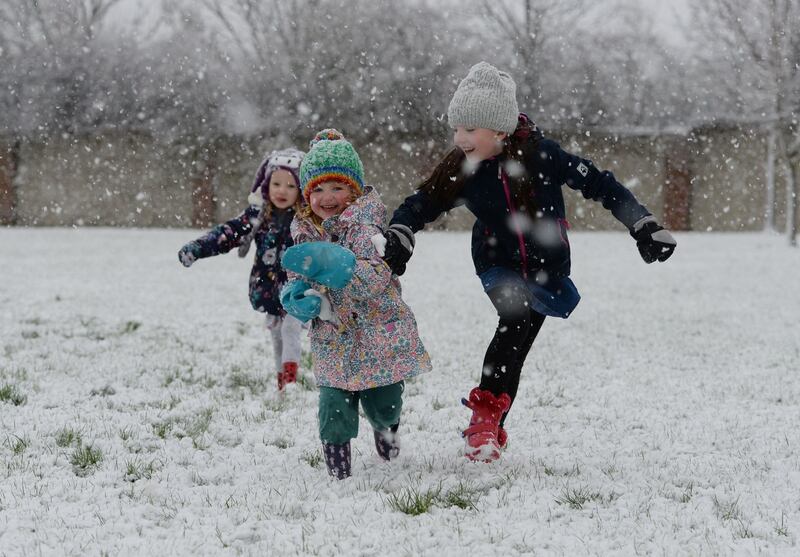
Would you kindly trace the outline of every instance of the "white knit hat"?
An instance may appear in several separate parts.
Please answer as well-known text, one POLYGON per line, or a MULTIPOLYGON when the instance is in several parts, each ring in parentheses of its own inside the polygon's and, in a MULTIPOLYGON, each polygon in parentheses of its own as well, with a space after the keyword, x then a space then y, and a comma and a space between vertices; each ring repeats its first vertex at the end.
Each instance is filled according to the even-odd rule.
POLYGON ((486 128, 511 134, 516 130, 519 112, 516 97, 516 84, 509 74, 503 72, 486 62, 480 62, 472 67, 467 75, 460 83, 452 98, 448 108, 448 120, 451 127, 463 126, 473 128, 486 128))

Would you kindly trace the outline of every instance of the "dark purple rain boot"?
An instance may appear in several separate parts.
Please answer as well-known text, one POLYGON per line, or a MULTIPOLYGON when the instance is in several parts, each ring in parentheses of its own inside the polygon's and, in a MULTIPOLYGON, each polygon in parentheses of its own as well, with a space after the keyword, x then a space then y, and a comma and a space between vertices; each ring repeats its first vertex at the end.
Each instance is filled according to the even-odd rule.
POLYGON ((323 452, 327 468, 330 475, 340 480, 345 479, 351 476, 351 448, 349 440, 346 444, 335 444, 323 443, 323 452))
POLYGON ((373 430, 376 450, 379 456, 384 460, 389 461, 397 457, 400 449, 399 440, 397 433, 399 427, 399 423, 390 427, 389 430, 383 431, 373 430))

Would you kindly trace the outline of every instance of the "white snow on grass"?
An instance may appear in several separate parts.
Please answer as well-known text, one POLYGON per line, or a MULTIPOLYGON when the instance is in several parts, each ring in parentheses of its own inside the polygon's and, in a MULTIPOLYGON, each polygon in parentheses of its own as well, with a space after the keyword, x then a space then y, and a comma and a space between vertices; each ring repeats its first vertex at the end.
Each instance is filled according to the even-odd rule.
POLYGON ((41 229, 5 228, 0 237, 0 554, 179 555, 233 554, 330 555, 696 554, 737 553, 795 554, 800 527, 800 336, 798 330, 800 251, 786 247, 784 238, 760 234, 677 234, 678 251, 666 264, 644 265, 630 236, 622 233, 573 233, 573 277, 584 298, 569 320, 548 319, 528 359, 516 403, 506 424, 511 439, 500 463, 470 463, 462 455, 461 433, 470 414, 459 402, 476 383, 496 319, 469 260, 469 235, 462 233, 422 233, 402 286, 434 363, 434 371, 407 384, 401 427, 402 451, 396 462, 382 463, 375 454, 370 429, 364 418, 354 448, 353 478, 343 482, 329 480, 322 462, 316 422, 316 394, 306 361, 300 371, 307 381, 278 396, 270 342, 246 296, 250 263, 231 254, 201 261, 188 270, 176 260, 178 247, 199 234, 199 230, 41 229))

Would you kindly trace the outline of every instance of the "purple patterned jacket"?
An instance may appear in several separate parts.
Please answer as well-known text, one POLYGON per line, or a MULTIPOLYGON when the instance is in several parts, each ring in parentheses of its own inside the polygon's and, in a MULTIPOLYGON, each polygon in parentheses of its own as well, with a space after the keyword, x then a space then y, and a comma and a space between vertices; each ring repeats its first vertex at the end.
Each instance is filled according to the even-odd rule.
POLYGON ((280 290, 286 281, 286 274, 280 263, 281 254, 293 244, 290 234, 290 226, 295 212, 291 209, 280 211, 273 209, 271 217, 268 221, 262 222, 262 208, 256 205, 251 205, 237 217, 215 227, 206 234, 196 240, 200 247, 198 258, 204 258, 226 253, 236 247, 240 247, 240 254, 244 256, 251 241, 255 242, 256 250, 255 257, 249 280, 249 296, 252 307, 258 311, 281 316, 285 314, 279 299, 280 290))

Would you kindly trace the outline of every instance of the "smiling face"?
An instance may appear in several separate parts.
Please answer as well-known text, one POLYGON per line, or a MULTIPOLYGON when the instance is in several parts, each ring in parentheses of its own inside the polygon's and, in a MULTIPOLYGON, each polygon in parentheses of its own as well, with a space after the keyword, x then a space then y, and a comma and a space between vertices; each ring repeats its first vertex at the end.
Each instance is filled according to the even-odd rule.
POLYGON ((269 183, 269 201, 278 209, 286 209, 295 205, 299 195, 299 189, 293 176, 289 171, 282 169, 276 169, 271 175, 269 183))
POLYGON ((476 163, 488 159, 501 153, 503 148, 503 141, 508 134, 485 128, 467 128, 463 126, 459 126, 455 128, 453 141, 456 146, 463 150, 466 155, 469 162, 476 163))
POLYGON ((325 181, 313 187, 309 195, 309 203, 313 213, 323 220, 339 214, 345 210, 355 199, 353 192, 349 185, 336 181, 325 181))

